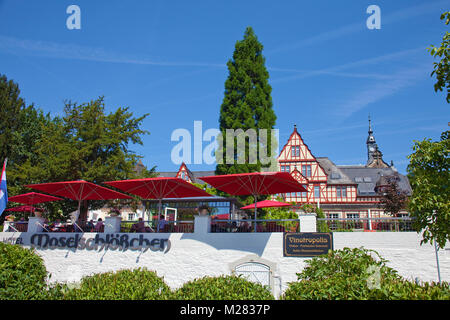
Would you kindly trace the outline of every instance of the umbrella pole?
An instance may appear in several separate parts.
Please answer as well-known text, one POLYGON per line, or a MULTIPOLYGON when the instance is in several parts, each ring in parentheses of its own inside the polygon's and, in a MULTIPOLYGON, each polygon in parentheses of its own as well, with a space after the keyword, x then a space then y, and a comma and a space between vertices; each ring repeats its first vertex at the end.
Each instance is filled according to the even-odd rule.
POLYGON ((78 200, 78 215, 75 220, 74 223, 77 223, 81 213, 81 200, 78 200))
POLYGON ((157 226, 157 232, 159 232, 159 228, 160 222, 159 224, 160 220, 161 212, 162 201, 163 200, 159 199, 158 207, 159 207, 158 213, 157 226))
POLYGON ((256 222, 257 212, 257 198, 255 194, 254 197, 255 204, 254 219, 254 232, 256 232, 256 226, 257 220, 256 222))

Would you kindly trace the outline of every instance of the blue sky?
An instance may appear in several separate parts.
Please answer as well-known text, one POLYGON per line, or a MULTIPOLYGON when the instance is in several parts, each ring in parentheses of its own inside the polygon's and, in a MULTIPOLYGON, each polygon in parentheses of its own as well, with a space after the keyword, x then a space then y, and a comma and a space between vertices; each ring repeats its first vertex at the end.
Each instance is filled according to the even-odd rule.
MULTIPOLYGON (((144 146, 133 146, 133 150, 144 156, 143 163, 150 167, 156 165, 159 171, 176 170, 179 166, 171 162, 170 153, 176 143, 170 140, 172 131, 180 127, 193 131, 194 120, 203 120, 203 129, 217 128, 220 107, 227 75, 226 62, 232 55, 236 41, 242 39, 245 27, 252 26, 263 45, 273 91, 272 97, 277 118, 276 126, 280 131, 280 144, 284 145, 295 124, 315 156, 327 156, 337 164, 365 164, 366 158, 367 116, 371 115, 375 137, 386 161, 392 160, 400 172, 405 172, 413 141, 427 138, 438 139, 441 132, 448 128, 450 112, 443 93, 435 93, 433 89, 434 79, 430 78, 433 60, 426 49, 431 44, 439 44, 447 27, 439 20, 440 14, 450 8, 450 0, 406 1, 344 1, 306 1, 216 1, 98 1, 64 0, 42 1, 0 0, 0 72, 18 83, 25 100, 55 115, 61 114, 65 99, 83 103, 104 94, 108 110, 127 105, 136 116, 150 113, 142 126, 151 133, 144 137, 144 146), (66 26, 66 7, 76 3, 81 9, 81 30, 68 30, 66 26), (366 7, 376 3, 381 9, 381 30, 369 30, 366 26, 366 7)), ((216 166, 191 164, 191 170, 209 170, 216 166)))

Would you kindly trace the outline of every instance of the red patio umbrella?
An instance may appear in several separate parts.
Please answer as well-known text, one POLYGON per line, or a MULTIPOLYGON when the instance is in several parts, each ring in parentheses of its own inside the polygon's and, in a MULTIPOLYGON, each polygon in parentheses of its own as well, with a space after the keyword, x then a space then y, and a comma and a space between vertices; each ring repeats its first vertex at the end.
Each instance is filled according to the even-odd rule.
MULTIPOLYGON (((34 205, 34 204, 63 200, 60 198, 44 194, 42 194, 34 192, 29 193, 13 196, 8 199, 9 201, 28 205, 34 205)), ((30 212, 31 214, 31 209, 30 212)))
POLYGON ((26 212, 31 211, 29 212, 34 212, 37 208, 30 206, 24 205, 26 206, 19 206, 10 208, 5 210, 5 211, 18 212, 26 212))
POLYGON ((98 185, 93 183, 82 180, 78 180, 76 181, 55 182, 39 184, 27 185, 27 187, 31 188, 52 194, 72 199, 78 201, 78 216, 80 213, 81 200, 100 200, 123 199, 131 199, 132 197, 124 194, 98 185))
POLYGON ((24 204, 28 205, 32 205, 46 202, 63 200, 60 198, 44 194, 42 194, 34 192, 30 192, 30 193, 23 194, 10 197, 8 200, 12 202, 15 202, 24 204))
POLYGON ((230 214, 219 214, 215 215, 212 215, 212 219, 213 218, 220 220, 228 220, 230 218, 230 214))
POLYGON ((256 172, 252 173, 247 173, 223 175, 200 177, 200 179, 217 189, 233 195, 253 195, 255 199, 254 210, 255 208, 254 218, 255 222, 254 227, 255 232, 256 230, 257 198, 258 195, 272 194, 294 192, 303 192, 307 191, 304 187, 287 172, 256 172))
POLYGON ((241 207, 241 209, 246 210, 250 209, 254 209, 255 205, 256 205, 257 208, 265 208, 282 207, 286 207, 291 206, 291 204, 283 202, 268 200, 264 200, 256 203, 251 204, 243 207, 241 207))
MULTIPOLYGON (((134 179, 126 180, 105 182, 106 185, 112 186, 126 192, 137 195, 144 199, 155 199, 159 200, 159 207, 158 222, 160 218, 161 212, 161 207, 162 199, 167 198, 206 197, 212 196, 201 189, 182 179, 173 177, 156 177, 154 178, 134 179)), ((158 223, 157 229, 159 232, 159 223, 158 223)))

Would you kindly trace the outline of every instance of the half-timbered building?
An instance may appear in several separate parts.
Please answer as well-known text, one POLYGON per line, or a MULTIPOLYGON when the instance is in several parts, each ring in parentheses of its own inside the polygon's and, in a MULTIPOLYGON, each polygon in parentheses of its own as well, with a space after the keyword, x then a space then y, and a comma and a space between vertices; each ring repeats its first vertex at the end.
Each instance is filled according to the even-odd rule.
MULTIPOLYGON (((386 216, 383 210, 379 207, 380 195, 375 191, 383 177, 397 173, 399 177, 399 187, 411 194, 411 189, 407 177, 398 173, 396 169, 393 164, 389 165, 383 160, 381 152, 377 146, 369 119, 369 126, 368 137, 366 141, 368 158, 366 165, 336 165, 328 157, 315 157, 310 148, 305 142, 295 126, 293 131, 278 157, 278 170, 284 172, 290 172, 292 176, 305 186, 307 192, 290 193, 281 195, 286 201, 300 204, 314 204, 322 208, 329 218, 358 218, 369 217, 374 218, 386 216)), ((402 211, 402 215, 407 213, 402 211)))
MULTIPOLYGON (((363 165, 337 165, 327 157, 316 157, 303 139, 296 126, 281 150, 277 160, 278 171, 288 172, 306 188, 308 192, 298 192, 278 195, 288 202, 294 202, 300 206, 304 204, 313 204, 321 208, 329 218, 362 218, 369 217, 374 218, 387 216, 379 205, 380 201, 380 194, 376 191, 384 177, 395 174, 399 176, 399 187, 411 194, 411 188, 407 177, 398 173, 392 162, 389 166, 383 159, 382 154, 377 145, 369 118, 369 128, 366 142, 367 152, 367 163, 363 165)), ((177 171, 167 172, 159 172, 160 177, 178 177, 191 183, 203 183, 198 177, 214 175, 214 171, 190 171, 184 162, 177 171)), ((402 211, 401 216, 408 213, 402 211)))

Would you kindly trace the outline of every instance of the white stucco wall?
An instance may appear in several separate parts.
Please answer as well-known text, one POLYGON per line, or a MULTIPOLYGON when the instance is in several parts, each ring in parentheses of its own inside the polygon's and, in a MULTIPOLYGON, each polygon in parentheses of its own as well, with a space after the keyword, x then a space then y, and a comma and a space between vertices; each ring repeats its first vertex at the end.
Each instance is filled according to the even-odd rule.
MULTIPOLYGON (((130 250, 122 251, 116 250, 96 251, 68 249, 37 249, 38 254, 42 256, 46 266, 51 275, 50 281, 77 281, 83 276, 109 271, 142 267, 154 270, 163 277, 168 285, 173 288, 180 287, 184 282, 207 275, 214 276, 231 273, 230 265, 239 260, 244 261, 256 256, 271 262, 274 277, 273 288, 275 296, 280 293, 280 278, 282 283, 282 292, 286 289, 288 282, 296 280, 296 274, 304 267, 306 258, 283 257, 283 233, 222 233, 158 234, 143 234, 145 239, 165 238, 170 240, 170 249, 166 252, 149 250, 143 253, 130 250)), ((346 232, 342 233, 334 233, 334 249, 346 247, 363 247, 376 250, 385 258, 390 260, 389 265, 398 270, 401 275, 411 280, 417 277, 423 281, 437 281, 437 274, 434 247, 427 245, 420 246, 420 238, 415 232, 383 232, 377 233, 346 232)), ((441 250, 439 254, 442 280, 450 282, 450 250, 441 250)), ((0 233, 0 241, 20 237, 23 245, 30 244, 30 233, 0 233)), ((52 237, 68 237, 76 234, 53 233, 52 237)), ((96 234, 84 233, 83 238, 93 238, 96 234)), ((128 234, 135 237, 140 234, 128 234)))

